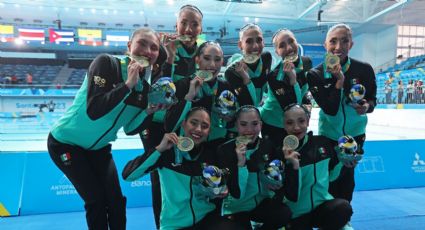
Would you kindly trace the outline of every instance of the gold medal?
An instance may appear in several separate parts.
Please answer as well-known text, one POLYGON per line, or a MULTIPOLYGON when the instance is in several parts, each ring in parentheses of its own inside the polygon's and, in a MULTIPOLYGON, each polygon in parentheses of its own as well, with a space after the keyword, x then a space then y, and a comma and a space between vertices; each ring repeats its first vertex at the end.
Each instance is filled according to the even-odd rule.
POLYGON ((289 135, 285 137, 283 141, 283 146, 289 148, 289 149, 294 150, 299 146, 299 141, 297 137, 293 135, 289 135))
POLYGON ((195 75, 201 78, 205 81, 209 81, 209 80, 213 79, 213 75, 210 71, 202 70, 198 70, 198 72, 197 70, 195 74, 197 74, 195 75))
POLYGON ((251 64, 256 62, 260 57, 256 54, 244 54, 243 59, 244 62, 248 64, 251 64))
POLYGON ((252 141, 252 136, 250 135, 246 135, 242 136, 237 136, 236 139, 236 143, 237 147, 239 145, 246 145, 252 141))
POLYGON ((182 151, 187 152, 193 149, 194 147, 194 143, 192 139, 188 137, 178 137, 178 139, 177 148, 182 151))
POLYGON ((192 38, 188 35, 181 35, 177 37, 177 39, 183 42, 187 42, 192 40, 192 38))
POLYGON ((288 62, 292 63, 298 60, 298 55, 296 54, 294 55, 286 56, 283 61, 284 62, 288 62))
POLYGON ((149 61, 147 57, 141 56, 132 55, 129 57, 139 63, 142 67, 146 67, 150 65, 149 61))
POLYGON ((340 63, 340 60, 338 56, 328 53, 327 52, 325 59, 326 66, 331 69, 332 69, 340 63))

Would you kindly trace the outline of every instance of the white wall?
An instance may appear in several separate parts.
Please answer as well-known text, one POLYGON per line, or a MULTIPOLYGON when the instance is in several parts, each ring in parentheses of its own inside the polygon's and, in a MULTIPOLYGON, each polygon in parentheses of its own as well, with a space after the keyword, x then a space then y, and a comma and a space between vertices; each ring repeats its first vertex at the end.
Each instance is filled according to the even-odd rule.
POLYGON ((364 33, 353 37, 354 45, 350 52, 350 56, 367 62, 371 64, 375 68, 395 59, 396 55, 397 43, 397 26, 393 26, 389 28, 375 33, 364 33))

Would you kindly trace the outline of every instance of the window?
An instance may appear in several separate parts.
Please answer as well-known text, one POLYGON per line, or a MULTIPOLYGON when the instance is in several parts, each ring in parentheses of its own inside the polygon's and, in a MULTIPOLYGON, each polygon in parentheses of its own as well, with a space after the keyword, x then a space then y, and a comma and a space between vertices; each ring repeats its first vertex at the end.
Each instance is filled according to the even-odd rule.
POLYGON ((403 55, 403 58, 411 57, 424 54, 425 52, 425 26, 405 25, 401 25, 398 27, 397 48, 397 56, 403 55), (408 49, 410 45, 410 50, 408 49))

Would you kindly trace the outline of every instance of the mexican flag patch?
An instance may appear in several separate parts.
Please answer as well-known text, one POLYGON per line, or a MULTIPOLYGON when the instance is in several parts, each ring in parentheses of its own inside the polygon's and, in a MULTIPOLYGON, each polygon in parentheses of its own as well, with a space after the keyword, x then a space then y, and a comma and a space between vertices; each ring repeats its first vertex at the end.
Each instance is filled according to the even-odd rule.
POLYGON ((67 153, 62 154, 60 157, 63 163, 64 162, 69 161, 71 159, 71 155, 68 151, 67 153))

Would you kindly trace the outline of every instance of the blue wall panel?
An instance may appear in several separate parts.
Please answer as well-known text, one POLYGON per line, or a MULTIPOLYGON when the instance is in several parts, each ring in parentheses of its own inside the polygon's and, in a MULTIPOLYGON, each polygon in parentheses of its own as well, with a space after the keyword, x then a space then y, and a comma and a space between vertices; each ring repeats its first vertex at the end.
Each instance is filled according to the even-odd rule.
POLYGON ((4 152, 0 154, 0 202, 2 206, 3 212, 0 211, 0 215, 18 215, 19 213, 21 190, 23 179, 23 173, 25 165, 25 153, 10 153, 4 152))
MULTIPOLYGON (((24 172, 24 183, 22 195, 22 200, 21 215, 26 215, 40 213, 66 212, 73 211, 83 211, 83 202, 77 193, 74 187, 69 180, 56 166, 50 158, 49 154, 45 152, 32 152, 27 154, 27 166, 24 172)), ((132 182, 127 182, 121 179, 121 174, 122 170, 126 163, 144 150, 113 150, 113 156, 117 167, 121 185, 124 195, 128 198, 127 203, 127 207, 132 207, 151 206, 151 187, 149 175, 132 182)))
MULTIPOLYGON (((54 164, 46 152, 30 152, 26 153, 0 153, 0 167, 2 175, 0 179, 0 201, 12 215, 25 215, 43 213, 78 211, 83 210, 83 203, 70 182, 54 164)), ((367 190, 425 186, 425 140, 400 140, 398 141, 367 141, 365 145, 365 156, 356 168, 356 190, 367 190)), ((143 152, 139 149, 131 150, 113 150, 113 154, 120 178, 121 186, 124 194, 128 200, 127 207, 151 206, 151 184, 148 175, 130 183, 121 179, 121 172, 127 162, 143 152)))
POLYGON ((396 141, 367 141, 365 144, 365 154, 363 159, 356 168, 356 190, 372 190, 377 189, 400 188, 425 186, 425 153, 424 149, 425 145, 425 140, 400 140, 396 141))

